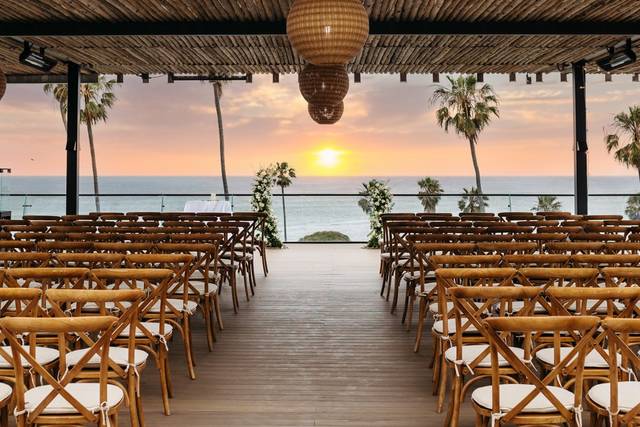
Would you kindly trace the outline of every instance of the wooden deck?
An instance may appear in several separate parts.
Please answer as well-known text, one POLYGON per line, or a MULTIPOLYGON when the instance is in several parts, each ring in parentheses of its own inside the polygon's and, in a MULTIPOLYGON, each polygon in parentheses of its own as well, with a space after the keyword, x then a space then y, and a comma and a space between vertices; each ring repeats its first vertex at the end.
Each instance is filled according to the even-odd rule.
MULTIPOLYGON (((173 416, 162 416, 155 367, 149 366, 143 374, 143 394, 146 423, 149 427, 177 426, 441 426, 445 415, 435 413, 435 400, 431 392, 431 372, 428 366, 430 347, 424 344, 421 355, 412 353, 413 331, 408 333, 401 327, 399 317, 389 314, 388 303, 378 296, 380 280, 377 274, 378 251, 361 249, 358 245, 293 245, 288 249, 269 252, 271 274, 265 279, 259 269, 257 295, 248 303, 241 299, 241 311, 237 316, 232 313, 229 291, 223 294, 225 330, 221 333, 213 353, 207 353, 201 322, 195 321, 196 369, 198 380, 190 381, 186 376, 179 337, 172 344, 172 365, 175 396, 172 400, 173 416)), ((471 408, 463 408, 463 427, 473 425, 471 408)), ((127 425, 127 418, 122 412, 121 423, 127 425)))

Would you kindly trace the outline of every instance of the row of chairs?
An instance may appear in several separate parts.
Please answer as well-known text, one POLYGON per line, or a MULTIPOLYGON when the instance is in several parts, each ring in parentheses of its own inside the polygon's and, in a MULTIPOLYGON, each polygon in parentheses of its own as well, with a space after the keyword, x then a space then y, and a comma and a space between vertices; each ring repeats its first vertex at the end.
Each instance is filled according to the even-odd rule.
POLYGON ((635 371, 639 368, 637 354, 629 349, 640 342, 640 319, 636 319, 639 310, 640 290, 636 285, 640 277, 640 268, 604 269, 611 287, 588 286, 598 274, 594 269, 529 269, 525 271, 506 268, 484 268, 460 269, 437 269, 436 275, 441 292, 440 304, 443 316, 440 329, 434 326, 433 333, 440 347, 434 361, 434 389, 438 394, 438 409, 442 410, 449 376, 454 382, 445 426, 457 426, 460 408, 465 396, 471 392, 471 400, 477 415, 477 425, 521 424, 532 425, 546 425, 555 424, 582 425, 582 401, 584 393, 594 423, 610 420, 614 426, 621 422, 630 425, 637 421, 640 384, 635 378, 635 371), (491 378, 491 385, 471 389, 487 378, 491 378), (636 396, 623 396, 629 390, 636 390, 636 396), (564 287, 551 278, 565 279, 564 287), (607 325, 614 325, 621 329, 607 330, 607 325), (625 404, 618 405, 620 395, 625 404))

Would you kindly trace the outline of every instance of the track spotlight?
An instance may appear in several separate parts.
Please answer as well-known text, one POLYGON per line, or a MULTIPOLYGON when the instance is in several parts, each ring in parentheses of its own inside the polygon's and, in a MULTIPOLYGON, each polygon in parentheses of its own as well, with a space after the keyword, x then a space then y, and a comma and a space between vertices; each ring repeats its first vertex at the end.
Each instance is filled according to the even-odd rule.
POLYGON ((41 71, 46 72, 50 71, 57 63, 57 61, 51 58, 45 56, 45 48, 40 48, 39 52, 35 52, 31 43, 25 41, 23 50, 19 57, 19 62, 23 64, 37 69, 41 71))
POLYGON ((636 55, 632 48, 631 39, 627 39, 625 46, 617 49, 613 47, 609 48, 609 55, 596 61, 600 68, 608 72, 628 65, 636 61, 636 55))

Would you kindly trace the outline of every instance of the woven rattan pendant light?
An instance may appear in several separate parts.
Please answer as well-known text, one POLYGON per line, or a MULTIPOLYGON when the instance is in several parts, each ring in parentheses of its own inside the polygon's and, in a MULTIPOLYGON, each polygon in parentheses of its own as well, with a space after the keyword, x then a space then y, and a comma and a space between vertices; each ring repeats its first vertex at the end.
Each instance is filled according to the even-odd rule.
POLYGON ((1 68, 0 70, 0 100, 2 99, 5 93, 7 84, 6 77, 1 68))
POLYGON ((349 87, 349 78, 344 65, 318 66, 309 63, 299 75, 298 80, 301 94, 308 103, 322 105, 335 105, 341 102, 347 94, 349 87))
POLYGON ((308 109, 309 113, 313 120, 319 124, 327 125, 334 124, 340 120, 344 111, 344 105, 342 101, 336 105, 331 106, 329 105, 325 105, 309 104, 308 109))
POLYGON ((292 45, 299 55, 309 62, 316 65, 332 65, 345 64, 352 60, 361 50, 368 36, 369 30, 369 24, 367 12, 360 0, 295 0, 289 12, 287 20, 287 34, 292 45))

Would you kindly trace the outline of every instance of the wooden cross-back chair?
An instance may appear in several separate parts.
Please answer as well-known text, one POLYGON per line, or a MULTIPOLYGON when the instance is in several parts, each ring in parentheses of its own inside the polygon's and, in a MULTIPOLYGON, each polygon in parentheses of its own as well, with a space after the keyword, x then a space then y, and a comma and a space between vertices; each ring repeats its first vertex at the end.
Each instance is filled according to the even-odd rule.
MULTIPOLYGON (((544 292, 549 301, 551 314, 558 316, 590 316, 624 318, 633 318, 635 308, 640 298, 640 288, 632 288, 549 288, 544 292)), ((606 344, 606 334, 599 332, 594 338, 593 349, 586 355, 584 365, 584 380, 606 381, 608 377, 609 365, 609 356, 606 344)), ((564 343, 561 348, 542 348, 536 350, 536 358, 546 371, 550 371, 554 365, 572 349, 572 345, 564 343)), ((569 375, 569 380, 562 384, 566 387, 572 386, 573 379, 569 375)), ((621 364, 619 359, 617 365, 621 364)))
POLYGON ((52 255, 48 253, 36 252, 0 252, 0 268, 18 268, 41 267, 49 266, 52 260, 52 255))
POLYGON ((124 328, 113 341, 114 345, 128 345, 131 335, 135 336, 135 346, 149 353, 154 359, 159 371, 161 394, 164 415, 171 415, 169 399, 173 394, 171 387, 169 361, 169 348, 168 343, 173 337, 173 325, 167 321, 167 289, 174 280, 174 272, 169 269, 141 268, 132 269, 128 268, 120 269, 96 269, 91 271, 94 287, 98 289, 139 289, 144 291, 146 296, 139 306, 139 315, 140 321, 136 323, 136 329, 124 328))
POLYGON ((63 233, 39 232, 18 232, 13 235, 15 240, 31 241, 35 242, 52 241, 62 241, 66 239, 66 235, 63 233))
MULTIPOLYGON (((98 289, 49 289, 44 294, 49 307, 48 316, 54 318, 62 318, 88 316, 104 316, 111 315, 117 317, 117 321, 113 325, 107 357, 107 376, 109 383, 119 387, 127 397, 131 427, 144 427, 141 401, 140 384, 140 376, 146 365, 148 354, 142 350, 136 349, 135 334, 130 334, 126 347, 112 345, 123 330, 137 330, 139 305, 145 296, 144 291, 137 289, 122 289, 118 290, 98 289)), ((78 332, 74 349, 63 354, 64 364, 64 373, 74 369, 95 344, 95 338, 84 332, 78 332)), ((77 374, 75 380, 83 382, 99 382, 103 373, 100 369, 102 354, 93 354, 77 374)))
MULTIPOLYGON (((449 290, 458 287, 468 287, 489 288, 505 286, 512 286, 518 270, 507 268, 443 268, 436 270, 438 304, 439 310, 431 329, 433 352, 433 374, 434 394, 438 389, 438 385, 443 381, 442 376, 447 374, 445 367, 445 353, 451 346, 453 336, 457 333, 455 315, 456 308, 449 304, 450 300, 449 290)), ((475 338, 466 337, 466 341, 477 340, 483 341, 474 327, 463 330, 463 334, 475 335, 475 338)), ((420 342, 416 342, 416 352, 420 342)))
POLYGON ((605 242, 579 242, 573 241, 571 242, 550 242, 545 244, 544 247, 545 252, 557 254, 568 254, 572 255, 579 254, 587 254, 602 253, 605 248, 605 242))
POLYGON ((599 232, 583 232, 581 233, 569 234, 569 240, 573 242, 621 242, 625 240, 625 236, 620 234, 599 232))
POLYGON ((640 360, 637 352, 630 347, 628 337, 634 335, 640 335, 640 319, 605 318, 600 325, 606 335, 609 348, 608 371, 607 381, 595 385, 586 392, 586 399, 587 407, 592 411, 595 417, 595 425, 602 425, 603 421, 608 421, 608 425, 612 427, 624 426, 636 426, 640 424, 640 382, 633 376, 628 375, 632 371, 640 369, 640 360))
MULTIPOLYGON (((456 328, 453 345, 446 350, 444 356, 446 373, 440 377, 438 407, 442 408, 444 402, 448 373, 453 373, 453 387, 449 410, 445 426, 458 427, 460 407, 471 387, 483 380, 492 376, 493 370, 490 356, 489 337, 483 322, 486 317, 523 316, 532 316, 535 306, 540 304, 543 291, 530 287, 501 286, 496 288, 460 287, 448 289, 455 308, 453 311, 456 328), (523 303, 517 311, 512 308, 515 301, 523 303), (469 330, 474 334, 466 334, 469 330)), ((506 383, 517 383, 513 377, 516 372, 504 357, 498 357, 498 374, 506 383)), ((532 364, 532 355, 529 347, 522 349, 510 342, 510 349, 523 363, 532 364)))
POLYGON ((30 252, 35 251, 35 246, 36 246, 35 242, 29 241, 5 240, 0 240, 0 252, 30 252))
POLYGON ((147 242, 94 242, 94 251, 101 253, 114 253, 121 254, 144 253, 154 253, 156 249, 156 244, 147 242))
POLYGON ((233 217, 242 219, 249 218, 255 218, 257 222, 255 226, 256 232, 253 239, 252 244, 255 249, 261 257, 263 273, 266 277, 268 270, 266 243, 264 229, 268 215, 263 212, 233 212, 233 217))
POLYGON ((479 242, 477 245, 477 250, 478 254, 497 254, 501 255, 518 254, 534 254, 538 248, 537 244, 533 242, 479 242))
POLYGON ((522 233, 514 235, 514 241, 525 241, 534 242, 538 244, 537 252, 543 252, 544 245, 550 242, 562 242, 567 240, 568 235, 564 233, 522 233))
POLYGON ((238 227, 238 232, 232 249, 234 254, 226 252, 220 255, 220 261, 222 262, 233 257, 234 261, 238 264, 240 273, 242 274, 246 290, 246 283, 248 278, 251 295, 254 295, 254 288, 256 287, 255 264, 254 251, 252 243, 255 239, 258 223, 256 218, 244 218, 231 216, 225 218, 217 223, 210 224, 209 228, 215 230, 216 227, 234 226, 238 227))
POLYGON ((212 243, 162 243, 157 245, 157 252, 168 254, 186 254, 194 256, 189 271, 186 271, 188 299, 197 303, 204 317, 207 330, 207 339, 209 350, 213 351, 213 344, 216 339, 214 313, 220 330, 224 329, 218 294, 218 282, 220 278, 217 272, 218 264, 217 258, 218 254, 217 241, 212 243))
MULTIPOLYGON (((425 268, 434 273, 433 277, 435 286, 435 271, 440 268, 499 268, 502 261, 501 255, 478 255, 472 254, 473 250, 469 250, 466 255, 464 250, 456 250, 450 251, 451 248, 456 248, 458 244, 452 244, 449 247, 449 253, 463 253, 462 255, 452 254, 447 254, 447 248, 436 252, 443 253, 445 255, 435 254, 430 254, 427 259, 425 268)), ((434 319, 439 312, 439 303, 435 300, 436 292, 431 295, 425 297, 423 293, 417 293, 417 297, 424 298, 429 304, 425 307, 421 304, 419 307, 419 322, 427 317, 427 314, 431 314, 434 319), (426 308, 426 313, 423 311, 426 308)), ((409 307, 409 322, 407 326, 409 328, 411 324, 413 304, 412 302, 409 307)), ((451 308, 453 303, 448 302, 449 308, 451 308)))
POLYGON ((604 253, 613 254, 640 254, 640 242, 624 241, 626 242, 609 242, 605 243, 604 253))
POLYGON ((570 260, 570 256, 562 254, 550 254, 539 253, 535 254, 526 254, 522 255, 516 254, 511 254, 503 256, 503 266, 510 267, 518 269, 530 267, 549 267, 553 268, 562 267, 568 267, 570 260))
POLYGON ((46 225, 19 224, 12 224, 10 225, 5 225, 1 228, 5 231, 12 233, 19 233, 42 232, 46 232, 48 228, 46 225))
POLYGON ((36 250, 39 251, 52 253, 61 252, 91 252, 93 249, 93 242, 83 241, 38 241, 36 244, 36 250))
MULTIPOLYGON (((600 318, 592 316, 536 316, 532 317, 495 317, 484 319, 484 325, 489 337, 492 366, 491 385, 480 387, 474 390, 471 397, 476 415, 476 426, 487 425, 494 426, 515 424, 528 426, 539 425, 567 425, 573 427, 582 426, 582 380, 584 360, 587 353, 591 350, 594 336, 600 323, 600 318), (511 350, 510 343, 513 337, 524 334, 524 346, 532 346, 530 336, 534 333, 545 332, 559 338, 560 334, 570 331, 579 338, 574 347, 549 373, 540 378, 534 367, 524 362, 511 350), (516 384, 505 384, 499 369, 498 357, 504 357, 522 380, 516 384), (554 385, 557 377, 569 369, 573 370, 575 380, 573 391, 554 385)), ((560 347, 560 339, 555 339, 554 346, 560 347)))
MULTIPOLYGON (((174 275, 166 287, 165 321, 177 329, 183 339, 185 356, 188 374, 191 379, 196 379, 192 337, 191 318, 198 310, 198 303, 189 299, 189 277, 194 257, 189 254, 130 254, 125 256, 125 264, 126 268, 143 269, 168 269, 173 271, 174 275)), ((162 305, 158 302, 147 311, 151 315, 157 315, 160 311, 162 305)))
POLYGON ((4 274, 3 287, 12 288, 38 288, 44 290, 54 288, 84 288, 90 276, 90 270, 86 268, 71 268, 51 267, 43 268, 37 267, 33 268, 10 268, 4 270, 4 274))
MULTIPOLYGON (((419 351, 426 319, 429 312, 429 308, 437 296, 438 292, 438 287, 436 283, 435 270, 435 265, 430 262, 431 256, 446 255, 469 255, 474 253, 476 249, 476 243, 453 243, 449 242, 431 243, 418 242, 412 245, 412 250, 414 253, 414 257, 418 260, 417 265, 419 282, 414 294, 419 300, 418 319, 416 336, 416 340, 414 348, 415 352, 419 351)), ((413 309, 414 302, 412 300, 409 307, 413 309)))
MULTIPOLYGON (((42 291, 38 289, 24 288, 0 288, 0 317, 11 317, 34 318, 42 315, 41 305, 42 299, 42 291)), ((16 364, 12 354, 10 345, 1 345, 0 350, 0 426, 8 427, 7 420, 8 416, 7 411, 8 400, 12 392, 11 385, 15 384, 17 372, 15 368, 16 364)), ((56 366, 59 355, 57 348, 38 346, 32 342, 33 346, 27 345, 32 355, 49 371, 53 372, 56 366)), ((30 387, 36 386, 37 380, 36 376, 30 373, 31 365, 26 359, 20 358, 23 369, 24 381, 30 387)), ((0 340, 5 341, 5 337, 0 335, 0 340)), ((0 281, 3 276, 0 271, 0 281)))
POLYGON ((23 379, 25 371, 21 363, 16 365, 15 411, 18 427, 37 425, 85 425, 89 423, 102 427, 110 425, 114 427, 118 425, 117 412, 126 399, 122 389, 108 382, 108 351, 111 342, 113 327, 118 318, 111 316, 93 316, 95 317, 55 318, 10 317, 0 319, 0 330, 10 344, 14 361, 23 358, 30 364, 30 370, 39 376, 44 384, 28 389, 23 379), (39 363, 30 350, 38 332, 55 336, 60 354, 59 361, 59 371, 65 373, 58 379, 53 376, 46 367, 39 363), (99 336, 73 368, 66 371, 66 355, 69 339, 74 339, 79 334, 93 334, 99 336), (73 382, 94 355, 100 355, 100 360, 98 382, 73 382), (29 347, 25 348, 22 343, 15 337, 19 334, 28 334, 29 347))
POLYGON ((62 267, 78 267, 91 269, 102 268, 119 268, 123 266, 124 258, 124 254, 110 253, 98 253, 93 252, 89 253, 56 253, 52 255, 52 264, 62 267))

